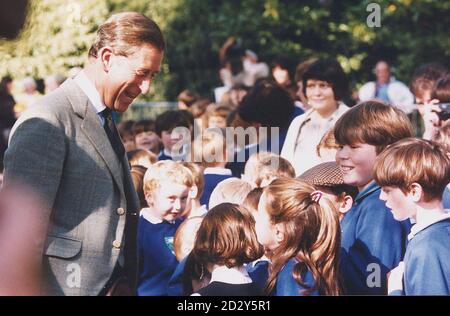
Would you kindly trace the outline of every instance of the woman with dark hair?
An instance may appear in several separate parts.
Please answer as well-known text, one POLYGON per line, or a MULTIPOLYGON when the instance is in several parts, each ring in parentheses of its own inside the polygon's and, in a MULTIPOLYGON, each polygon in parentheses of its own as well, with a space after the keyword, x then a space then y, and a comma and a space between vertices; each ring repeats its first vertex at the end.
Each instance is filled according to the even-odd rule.
POLYGON ((3 170, 3 159, 4 153, 7 147, 9 133, 16 120, 13 109, 15 104, 15 101, 11 93, 13 80, 10 76, 6 76, 1 79, 0 85, 0 171, 3 170))
POLYGON ((306 112, 293 120, 289 128, 284 145, 281 152, 281 156, 289 161, 294 167, 298 176, 308 169, 324 161, 317 154, 316 148, 325 133, 332 128, 337 120, 348 108, 342 101, 348 90, 348 82, 345 74, 341 66, 337 61, 330 59, 319 59, 310 66, 304 74, 302 78, 303 86, 303 91, 311 108, 306 112))

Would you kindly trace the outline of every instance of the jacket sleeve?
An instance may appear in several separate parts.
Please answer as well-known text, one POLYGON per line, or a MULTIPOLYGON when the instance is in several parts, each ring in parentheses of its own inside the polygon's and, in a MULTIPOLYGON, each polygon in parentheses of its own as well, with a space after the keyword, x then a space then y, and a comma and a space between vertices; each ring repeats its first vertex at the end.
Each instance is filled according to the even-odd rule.
POLYGON ((5 154, 5 159, 4 186, 18 188, 24 187, 37 195, 42 203, 40 211, 40 216, 48 222, 60 182, 66 153, 66 138, 63 125, 55 118, 51 119, 40 117, 26 116, 25 112, 14 127, 10 137, 9 146, 5 154))

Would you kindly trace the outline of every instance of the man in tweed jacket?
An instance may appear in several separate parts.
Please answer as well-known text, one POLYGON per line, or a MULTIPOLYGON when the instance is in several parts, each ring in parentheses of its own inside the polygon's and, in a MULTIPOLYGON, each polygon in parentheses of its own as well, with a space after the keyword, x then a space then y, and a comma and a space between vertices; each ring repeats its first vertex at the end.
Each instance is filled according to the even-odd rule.
MULTIPOLYGON (((114 15, 99 27, 96 40, 89 51, 89 59, 84 69, 75 78, 70 78, 59 88, 43 98, 33 107, 22 115, 13 128, 5 158, 4 188, 23 186, 32 189, 42 199, 43 207, 36 208, 42 220, 35 224, 45 228, 46 234, 40 243, 36 242, 41 258, 43 275, 41 293, 49 295, 105 295, 117 280, 126 275, 133 289, 135 280, 137 260, 135 251, 137 218, 136 214, 139 210, 139 201, 131 180, 128 161, 123 151, 115 150, 122 145, 108 134, 107 125, 111 111, 124 112, 138 95, 147 93, 154 76, 160 69, 165 43, 159 27, 151 20, 139 13, 128 12, 114 15)), ((112 124, 112 130, 117 136, 117 131, 112 124)))

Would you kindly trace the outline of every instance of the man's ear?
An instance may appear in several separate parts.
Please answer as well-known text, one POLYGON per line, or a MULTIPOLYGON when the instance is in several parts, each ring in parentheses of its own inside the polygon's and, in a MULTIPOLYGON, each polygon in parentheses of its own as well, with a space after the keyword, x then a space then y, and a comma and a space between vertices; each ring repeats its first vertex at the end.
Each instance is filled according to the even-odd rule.
POLYGON ((103 70, 108 73, 111 67, 111 59, 113 55, 113 51, 111 47, 107 46, 105 46, 100 49, 98 53, 98 58, 100 58, 102 64, 103 70))
POLYGON ((279 223, 275 225, 275 234, 276 234, 275 238, 278 244, 279 244, 284 241, 284 226, 281 224, 279 223))
POLYGON ((423 189, 421 185, 415 182, 411 184, 409 188, 409 193, 408 191, 407 196, 411 198, 413 202, 417 203, 421 201, 423 199, 424 195, 423 189))
POLYGON ((339 211, 341 214, 345 214, 346 213, 350 210, 353 205, 353 201, 354 202, 352 197, 348 195, 345 195, 344 199, 340 203, 339 207, 339 211))

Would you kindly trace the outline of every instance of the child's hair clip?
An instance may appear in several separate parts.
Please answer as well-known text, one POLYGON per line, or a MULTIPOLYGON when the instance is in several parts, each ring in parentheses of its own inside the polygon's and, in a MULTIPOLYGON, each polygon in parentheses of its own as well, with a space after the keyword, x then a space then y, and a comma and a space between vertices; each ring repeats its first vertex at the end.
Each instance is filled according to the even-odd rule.
POLYGON ((314 191, 310 194, 310 196, 313 202, 319 203, 320 200, 323 194, 324 193, 318 190, 316 190, 314 191))

